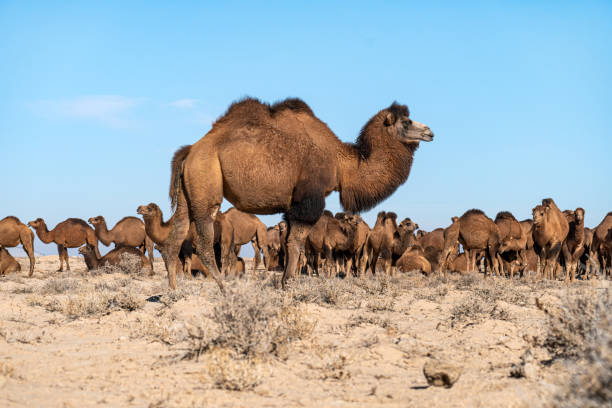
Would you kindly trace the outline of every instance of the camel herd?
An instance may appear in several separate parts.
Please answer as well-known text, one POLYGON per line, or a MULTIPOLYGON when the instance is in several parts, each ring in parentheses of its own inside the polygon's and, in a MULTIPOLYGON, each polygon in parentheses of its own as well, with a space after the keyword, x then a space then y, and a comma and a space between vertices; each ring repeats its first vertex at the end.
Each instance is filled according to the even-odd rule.
MULTIPOLYGON (((169 287, 176 288, 176 272, 192 277, 195 270, 213 278, 223 292, 220 274, 241 276, 245 269, 244 261, 238 255, 241 246, 250 242, 255 252, 255 268, 263 261, 266 270, 283 270, 282 286, 289 277, 302 273, 348 277, 381 272, 392 275, 398 271, 419 270, 428 275, 433 272, 464 272, 480 270, 491 275, 512 277, 532 270, 542 277, 554 280, 565 269, 565 281, 574 280, 578 273, 588 279, 596 268, 608 277, 612 254, 612 212, 594 230, 584 227, 584 209, 560 211, 552 199, 545 199, 533 209, 533 219, 518 222, 510 212, 499 212, 494 220, 475 208, 453 219, 450 226, 426 232, 408 218, 398 223, 394 212, 380 212, 372 229, 357 213, 373 207, 392 194, 409 176, 415 151, 421 141, 433 141, 433 133, 427 126, 412 120, 407 106, 395 103, 377 113, 366 122, 355 143, 342 143, 302 100, 292 98, 270 105, 251 97, 231 104, 206 135, 194 144, 180 148, 172 159, 169 195, 174 213, 165 221, 158 205, 152 203, 138 207, 137 212, 143 219, 124 217, 109 231, 103 216, 92 217, 87 221, 70 217, 49 231, 43 219, 28 222, 43 243, 57 243, 61 270, 70 268, 66 249, 78 247, 89 269, 119 263, 125 254, 134 254, 141 267, 153 272, 153 245, 161 252, 168 274, 169 287), (325 210, 325 198, 333 191, 338 191, 345 212, 334 214, 325 210), (268 229, 254 214, 284 213, 284 221, 268 229), (99 254, 98 241, 116 247, 103 257, 99 254), (236 206, 225 212, 219 211, 223 197, 236 206)), ((9 216, 0 221, 0 274, 20 270, 19 265, 4 248, 22 244, 30 259, 30 277, 34 269, 33 232, 15 217, 9 216)))

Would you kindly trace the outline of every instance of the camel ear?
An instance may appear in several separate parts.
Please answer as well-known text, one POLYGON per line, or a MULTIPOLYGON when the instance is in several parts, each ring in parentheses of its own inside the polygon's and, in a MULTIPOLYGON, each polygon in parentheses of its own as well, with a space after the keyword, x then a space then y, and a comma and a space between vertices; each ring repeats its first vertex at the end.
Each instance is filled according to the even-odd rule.
POLYGON ((386 126, 390 126, 394 124, 396 120, 395 116, 392 112, 388 112, 385 117, 384 121, 384 125, 386 126))

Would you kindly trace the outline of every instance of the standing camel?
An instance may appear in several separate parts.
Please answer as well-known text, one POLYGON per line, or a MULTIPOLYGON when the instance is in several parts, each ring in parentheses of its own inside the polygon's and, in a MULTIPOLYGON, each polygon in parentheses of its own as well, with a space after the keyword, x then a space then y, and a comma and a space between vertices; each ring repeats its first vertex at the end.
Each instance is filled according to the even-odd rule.
POLYGON ((240 247, 245 244, 251 241, 254 252, 254 270, 256 270, 261 261, 260 252, 263 252, 265 270, 268 271, 269 255, 266 241, 267 235, 267 227, 257 216, 240 211, 235 208, 231 208, 224 213, 224 217, 229 221, 233 228, 234 234, 234 241, 236 256, 239 256, 240 247))
POLYGON ((86 243, 92 246, 97 257, 101 257, 97 246, 98 240, 93 229, 82 219, 74 218, 69 218, 58 224, 53 230, 49 231, 43 219, 39 218, 28 223, 30 227, 34 228, 39 238, 42 242, 47 244, 53 242, 57 243, 60 265, 58 271, 63 271, 63 264, 65 261, 67 271, 70 271, 69 260, 67 248, 76 248, 86 243))
POLYGON ((527 237, 521 225, 511 213, 507 211, 501 211, 496 216, 495 221, 500 233, 500 244, 497 255, 500 266, 501 273, 504 277, 506 274, 506 266, 510 265, 510 278, 514 277, 515 266, 520 265, 526 265, 525 253, 525 249, 527 241, 527 237), (514 252, 516 262, 506 263, 508 262, 502 262, 501 255, 507 252, 514 252))
POLYGON ((35 264, 34 243, 33 245, 34 235, 32 231, 16 217, 12 216, 8 216, 1 220, 0 221, 0 246, 7 247, 14 247, 20 244, 22 245, 29 258, 30 263, 29 276, 31 277, 33 274, 35 264))
POLYGON ((562 245, 562 250, 566 271, 566 275, 565 282, 574 281, 580 260, 585 251, 585 235, 584 220, 585 210, 579 207, 574 211, 564 212, 569 224, 569 231, 567 236, 562 245))
POLYGON ((534 245, 539 258, 537 269, 538 276, 542 272, 544 278, 554 279, 559 266, 558 259, 562 246, 569 232, 569 225, 566 217, 558 208, 551 198, 542 200, 542 204, 533 208, 533 233, 534 245))
POLYGON ((379 256, 383 263, 383 269, 387 275, 392 275, 392 259, 395 235, 397 231, 397 226, 396 222, 397 216, 395 213, 381 211, 377 216, 377 220, 368 237, 367 246, 367 254, 372 275, 376 274, 376 268, 379 256))
POLYGON ((444 231, 445 243, 440 262, 442 271, 446 272, 449 257, 457 246, 457 243, 461 244, 467 257, 469 272, 476 270, 476 254, 483 250, 493 273, 499 275, 499 263, 496 255, 498 250, 499 242, 499 230, 496 224, 480 210, 476 209, 472 209, 465 213, 444 231))
POLYGON ((151 269, 153 271, 153 241, 146 235, 145 226, 142 220, 132 216, 124 217, 109 231, 105 220, 103 216, 97 216, 88 219, 88 221, 94 228, 97 237, 106 247, 113 243, 115 247, 126 246, 139 248, 142 253, 147 252, 151 269))
POLYGON ((599 262, 604 280, 612 275, 612 271, 608 270, 612 267, 612 212, 609 212, 595 229, 593 233, 593 242, 594 252, 599 254, 599 262))
POLYGON ((341 204, 347 212, 358 212, 371 208, 390 195, 408 178, 414 155, 420 141, 433 141, 433 134, 427 126, 411 120, 407 106, 395 103, 373 116, 362 129, 355 144, 341 142, 325 124, 317 118, 307 104, 298 99, 287 99, 271 106, 251 97, 231 105, 225 114, 214 123, 212 129, 194 145, 181 148, 173 157, 170 190, 171 201, 175 211, 167 254, 169 273, 169 287, 176 288, 176 260, 182 242, 188 233, 190 219, 195 222, 197 230, 198 254, 223 292, 223 285, 214 262, 213 241, 213 228, 214 220, 224 197, 238 209, 247 213, 269 214, 283 212, 289 225, 288 248, 288 262, 281 281, 284 288, 288 276, 294 276, 305 239, 311 227, 321 215, 325 206, 325 198, 333 191, 339 191, 341 204))

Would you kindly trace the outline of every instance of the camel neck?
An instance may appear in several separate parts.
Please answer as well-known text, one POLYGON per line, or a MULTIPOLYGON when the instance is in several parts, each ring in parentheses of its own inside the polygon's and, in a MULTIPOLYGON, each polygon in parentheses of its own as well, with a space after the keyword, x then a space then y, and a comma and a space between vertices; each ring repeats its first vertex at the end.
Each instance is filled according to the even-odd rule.
POLYGON ((99 260, 95 254, 96 253, 85 253, 87 254, 83 254, 84 259, 87 266, 88 270, 97 269, 99 265, 99 260))
POLYGON ((35 229, 39 238, 43 243, 47 244, 53 242, 54 238, 54 229, 53 231, 49 231, 45 223, 43 225, 35 229))
POLYGON ((146 234, 158 245, 163 245, 168 237, 170 231, 169 222, 165 223, 163 221, 163 215, 157 216, 144 218, 146 234))
POLYGON ((105 246, 109 246, 112 242, 113 241, 112 236, 112 234, 108 231, 107 226, 105 221, 101 221, 98 225, 95 225, 95 232, 97 237, 105 246))

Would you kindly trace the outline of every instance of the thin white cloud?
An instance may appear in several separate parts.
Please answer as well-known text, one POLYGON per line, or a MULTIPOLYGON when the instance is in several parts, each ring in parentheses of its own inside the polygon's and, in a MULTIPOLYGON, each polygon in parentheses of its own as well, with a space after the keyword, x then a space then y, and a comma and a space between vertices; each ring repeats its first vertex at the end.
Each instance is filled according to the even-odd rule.
POLYGON ((128 112, 141 103, 141 100, 117 95, 91 95, 89 96, 83 96, 71 99, 47 100, 41 100, 34 103, 35 110, 44 115, 59 115, 68 117, 92 120, 113 126, 122 126, 128 124, 125 116, 128 112))
POLYGON ((171 102, 169 105, 177 108, 188 109, 192 108, 198 103, 198 99, 185 98, 181 99, 171 102))

